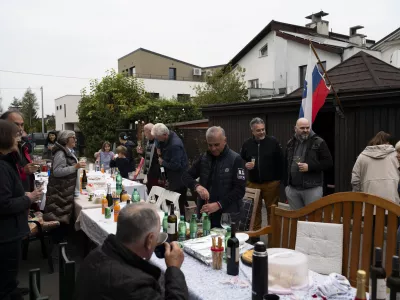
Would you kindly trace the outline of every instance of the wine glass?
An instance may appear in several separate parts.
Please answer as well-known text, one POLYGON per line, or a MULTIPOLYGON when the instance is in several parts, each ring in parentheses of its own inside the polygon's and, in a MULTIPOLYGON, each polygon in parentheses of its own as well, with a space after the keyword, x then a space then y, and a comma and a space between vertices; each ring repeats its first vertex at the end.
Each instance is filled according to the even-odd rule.
POLYGON ((299 156, 293 156, 293 162, 296 162, 294 163, 299 164, 301 161, 301 157, 299 156))
POLYGON ((225 230, 229 227, 231 226, 231 217, 230 213, 222 213, 221 218, 221 225, 225 230))

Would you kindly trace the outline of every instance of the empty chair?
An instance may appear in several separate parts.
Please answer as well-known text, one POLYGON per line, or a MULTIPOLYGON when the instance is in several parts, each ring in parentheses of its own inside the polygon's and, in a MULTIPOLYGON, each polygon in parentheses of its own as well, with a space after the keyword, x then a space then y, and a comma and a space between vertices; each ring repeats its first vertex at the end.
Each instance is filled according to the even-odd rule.
MULTIPOLYGON (((165 189, 159 186, 153 186, 150 192, 149 193, 148 197, 146 201, 150 201, 150 199, 152 199, 156 200, 156 203, 159 200, 163 193, 164 193, 165 189)), ((158 205, 161 205, 161 201, 160 204, 158 205)))
POLYGON ((66 254, 66 249, 67 243, 60 243, 59 246, 59 300, 72 300, 75 287, 75 261, 70 261, 66 254))
POLYGON ((29 271, 29 290, 30 288, 29 295, 29 300, 45 300, 50 298, 46 296, 41 296, 40 292, 41 288, 40 275, 40 269, 33 269, 29 271))
POLYGON ((179 198, 181 195, 182 194, 171 191, 166 190, 162 195, 161 198, 162 198, 161 203, 161 207, 164 212, 168 212, 169 209, 166 201, 169 201, 173 203, 175 208, 178 208, 177 210, 179 211, 179 198))

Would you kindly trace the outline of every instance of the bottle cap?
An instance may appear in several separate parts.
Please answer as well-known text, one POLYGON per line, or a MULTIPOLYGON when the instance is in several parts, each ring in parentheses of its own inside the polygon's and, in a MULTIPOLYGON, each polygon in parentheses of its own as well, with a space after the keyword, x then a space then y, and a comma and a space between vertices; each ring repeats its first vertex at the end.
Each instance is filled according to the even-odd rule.
POLYGON ((168 212, 164 212, 164 215, 167 216, 168 216, 168 212))
POLYGON ((207 215, 204 211, 202 214, 203 217, 207 216, 207 215))
POLYGON ((264 252, 266 251, 266 247, 264 243, 265 242, 260 241, 256 243, 254 247, 254 251, 257 252, 264 252))
POLYGON ((400 269, 399 262, 399 257, 397 256, 393 256, 392 259, 392 269, 393 271, 397 271, 397 273, 400 269))
POLYGON ((227 227, 226 230, 227 232, 231 232, 231 227, 227 227))
POLYGON ((184 220, 184 216, 180 216, 180 219, 183 220, 184 220))
POLYGON ((382 260, 382 249, 380 247, 376 247, 375 250, 375 263, 380 262, 381 264, 382 260))
POLYGON ((365 280, 366 276, 366 272, 362 270, 358 270, 357 273, 357 279, 361 279, 365 280))
POLYGON ((192 218, 196 218, 197 216, 197 214, 192 214, 192 218))

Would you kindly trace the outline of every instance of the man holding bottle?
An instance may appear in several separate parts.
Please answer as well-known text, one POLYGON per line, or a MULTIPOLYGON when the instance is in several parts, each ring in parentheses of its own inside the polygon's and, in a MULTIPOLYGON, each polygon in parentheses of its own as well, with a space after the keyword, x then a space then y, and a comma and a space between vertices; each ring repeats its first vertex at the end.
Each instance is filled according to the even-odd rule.
POLYGON ((199 197, 197 203, 198 213, 206 213, 210 215, 211 227, 221 227, 220 222, 222 213, 230 213, 232 222, 237 222, 240 218, 240 213, 242 206, 242 200, 245 194, 246 180, 244 169, 244 163, 240 155, 229 148, 226 142, 226 138, 224 128, 213 126, 208 129, 206 133, 206 138, 208 146, 208 151, 201 156, 192 166, 188 171, 183 173, 182 180, 185 185, 198 193, 199 197), (195 180, 200 177, 199 183, 195 180))

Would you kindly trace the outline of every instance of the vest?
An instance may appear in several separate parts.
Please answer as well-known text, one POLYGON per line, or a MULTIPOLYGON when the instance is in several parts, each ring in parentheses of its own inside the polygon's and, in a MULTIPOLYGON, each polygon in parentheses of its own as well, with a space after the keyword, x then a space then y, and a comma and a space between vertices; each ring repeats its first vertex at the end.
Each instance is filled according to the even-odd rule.
MULTIPOLYGON (((74 204, 74 194, 77 176, 77 172, 73 172, 72 174, 62 177, 54 177, 53 168, 52 166, 47 189, 47 196, 43 219, 46 221, 58 221, 62 223, 69 224, 73 212, 74 204)), ((53 156, 59 151, 64 151, 67 166, 74 166, 77 162, 75 158, 68 149, 57 143, 53 150, 53 156)))
MULTIPOLYGON (((224 150, 220 156, 216 158, 216 163, 215 170, 216 174, 212 174, 212 178, 210 178, 213 158, 211 154, 207 153, 202 156, 201 161, 200 184, 208 189, 210 193, 210 198, 211 202, 217 202, 232 189, 233 167, 236 157, 237 159, 238 154, 231 150, 226 146, 224 150), (209 188, 211 181, 212 183, 211 189, 209 188)), ((229 207, 224 207, 224 212, 235 212, 240 211, 240 207, 238 203, 232 203, 229 207)))

